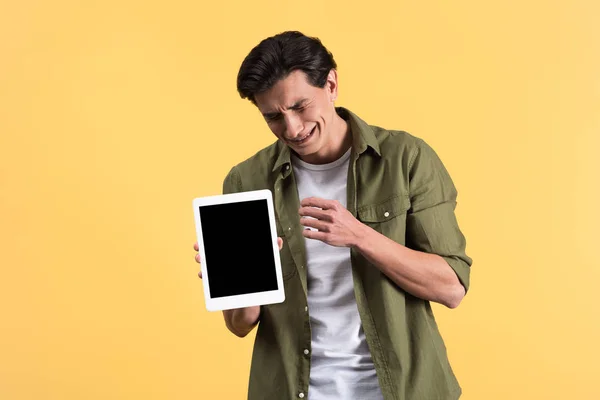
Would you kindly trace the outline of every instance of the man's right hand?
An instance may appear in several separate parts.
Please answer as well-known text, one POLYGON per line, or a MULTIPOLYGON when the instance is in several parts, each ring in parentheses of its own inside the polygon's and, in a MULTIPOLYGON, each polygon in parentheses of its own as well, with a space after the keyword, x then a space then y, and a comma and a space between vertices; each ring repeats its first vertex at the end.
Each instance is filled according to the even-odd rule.
MULTIPOLYGON (((244 337, 251 331, 258 322, 260 314, 260 306, 254 306, 250 307, 236 309, 222 310, 227 328, 238 337, 244 337)), ((283 245, 283 239, 279 237, 277 239, 279 250, 281 250, 283 245)), ((195 261, 200 264, 201 262, 200 256, 198 252, 195 256, 195 261)), ((199 251, 198 243, 196 242, 193 247, 196 252, 199 251)), ((201 269, 198 273, 199 278, 203 278, 201 269)))

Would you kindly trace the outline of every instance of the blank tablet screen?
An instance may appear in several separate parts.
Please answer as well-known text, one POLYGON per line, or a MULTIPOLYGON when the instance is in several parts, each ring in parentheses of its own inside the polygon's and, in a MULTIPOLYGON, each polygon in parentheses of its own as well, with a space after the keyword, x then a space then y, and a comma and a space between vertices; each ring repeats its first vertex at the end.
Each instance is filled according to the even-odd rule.
POLYGON ((231 296, 274 290, 278 289, 267 202, 265 199, 224 204, 200 206, 199 208, 210 294, 212 298, 231 296))

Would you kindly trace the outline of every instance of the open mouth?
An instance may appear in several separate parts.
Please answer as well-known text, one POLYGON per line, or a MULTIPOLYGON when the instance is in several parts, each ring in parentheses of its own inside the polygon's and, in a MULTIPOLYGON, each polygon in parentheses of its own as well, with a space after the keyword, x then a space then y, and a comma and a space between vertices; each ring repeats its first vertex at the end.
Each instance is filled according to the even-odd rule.
POLYGON ((308 134, 300 138, 294 140, 290 140, 290 142, 297 145, 306 143, 313 135, 316 129, 316 125, 308 134))

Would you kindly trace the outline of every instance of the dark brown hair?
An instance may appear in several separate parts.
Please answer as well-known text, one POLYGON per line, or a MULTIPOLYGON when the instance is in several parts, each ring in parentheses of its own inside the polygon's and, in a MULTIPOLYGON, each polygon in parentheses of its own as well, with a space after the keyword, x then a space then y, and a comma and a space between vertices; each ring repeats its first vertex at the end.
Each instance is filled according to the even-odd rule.
POLYGON ((307 76, 308 81, 312 86, 324 88, 330 70, 337 67, 332 54, 326 49, 318 38, 307 36, 297 31, 287 31, 263 40, 251 50, 242 63, 237 78, 237 90, 242 98, 247 98, 255 104, 255 95, 270 89, 280 80, 285 78, 292 72, 296 70, 302 70, 307 76))

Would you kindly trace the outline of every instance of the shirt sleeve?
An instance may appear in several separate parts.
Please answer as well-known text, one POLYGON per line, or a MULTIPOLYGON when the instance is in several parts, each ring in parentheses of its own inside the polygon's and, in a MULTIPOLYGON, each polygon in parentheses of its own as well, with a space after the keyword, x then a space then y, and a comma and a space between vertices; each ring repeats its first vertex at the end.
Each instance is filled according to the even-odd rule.
POLYGON ((422 140, 418 138, 418 144, 413 153, 412 159, 409 165, 409 187, 411 206, 408 210, 406 232, 406 246, 412 249, 439 255, 445 260, 455 272, 464 288, 468 292, 470 280, 470 268, 473 260, 465 254, 466 240, 459 228, 455 214, 457 191, 448 172, 440 159, 433 149, 422 140))
POLYGON ((241 179, 236 167, 234 166, 229 172, 223 181, 222 194, 227 194, 241 192, 242 188, 241 179))

